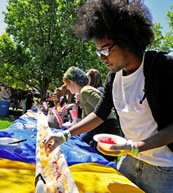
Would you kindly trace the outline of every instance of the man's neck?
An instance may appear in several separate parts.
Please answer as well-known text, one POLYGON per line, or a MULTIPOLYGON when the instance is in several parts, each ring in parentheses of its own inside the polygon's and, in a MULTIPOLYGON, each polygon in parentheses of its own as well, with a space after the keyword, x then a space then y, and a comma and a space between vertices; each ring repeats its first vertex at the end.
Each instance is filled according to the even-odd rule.
POLYGON ((126 69, 123 69, 123 76, 126 76, 133 73, 134 72, 138 69, 142 62, 142 59, 139 58, 133 54, 132 55, 129 51, 128 56, 128 64, 126 69))

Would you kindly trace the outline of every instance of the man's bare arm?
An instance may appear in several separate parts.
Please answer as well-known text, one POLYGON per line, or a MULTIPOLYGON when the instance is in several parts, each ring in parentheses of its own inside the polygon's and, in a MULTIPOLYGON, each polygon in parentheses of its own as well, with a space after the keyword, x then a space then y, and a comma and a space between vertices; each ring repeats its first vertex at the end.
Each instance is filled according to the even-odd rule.
POLYGON ((82 120, 70 128, 69 130, 71 134, 71 136, 77 135, 82 133, 85 132, 89 131, 95 128, 102 123, 103 123, 103 120, 96 115, 96 114, 92 112, 93 113, 91 113, 86 117, 82 120))
POLYGON ((139 147, 140 151, 144 151, 149 150, 155 148, 161 147, 162 146, 167 145, 173 142, 173 125, 169 125, 168 127, 160 131, 156 134, 147 139, 144 140, 139 142, 139 147))

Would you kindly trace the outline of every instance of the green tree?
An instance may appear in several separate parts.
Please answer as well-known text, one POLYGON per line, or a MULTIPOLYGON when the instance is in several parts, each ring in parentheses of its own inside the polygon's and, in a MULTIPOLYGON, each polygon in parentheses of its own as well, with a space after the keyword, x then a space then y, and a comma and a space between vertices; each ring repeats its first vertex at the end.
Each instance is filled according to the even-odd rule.
POLYGON ((14 83, 14 87, 24 88, 23 89, 27 87, 25 86, 26 82, 28 82, 28 86, 34 86, 32 85, 33 84, 29 85, 28 78, 30 78, 30 71, 28 74, 27 68, 23 68, 23 65, 29 62, 30 60, 30 54, 23 49, 22 48, 19 43, 17 46, 8 35, 9 34, 5 33, 1 36, 0 37, 0 82, 4 82, 8 84, 14 83), (16 80, 15 82, 13 81, 16 80))
POLYGON ((164 39, 163 46, 168 47, 169 47, 169 52, 173 52, 173 6, 171 6, 170 9, 171 10, 167 12, 167 18, 168 24, 170 28, 170 31, 167 33, 166 34, 164 39))
POLYGON ((154 36, 154 40, 153 43, 149 48, 149 49, 159 51, 162 49, 162 45, 164 37, 163 36, 161 31, 162 29, 161 25, 158 23, 157 23, 153 25, 154 36))
POLYGON ((70 26, 75 22, 75 13, 77 6, 83 1, 75 0, 77 1, 71 0, 66 1, 62 0, 9 0, 9 4, 7 8, 7 12, 5 14, 5 21, 7 25, 6 33, 1 36, 0 41, 0 60, 1 74, 3 74, 4 80, 7 82, 17 83, 16 86, 20 86, 35 87, 39 90, 43 99, 49 87, 60 86, 63 74, 67 69, 69 67, 73 65, 78 66, 84 70, 90 68, 95 68, 99 67, 103 72, 105 69, 104 65, 100 66, 99 60, 94 53, 94 47, 92 42, 84 43, 75 36, 70 26))
POLYGON ((153 44, 149 47, 148 48, 149 50, 164 51, 169 52, 167 53, 173 52, 173 6, 171 6, 170 9, 171 10, 167 12, 167 18, 168 24, 170 28, 170 31, 165 34, 165 36, 163 36, 162 32, 162 28, 160 24, 158 23, 154 24, 153 28, 155 37, 154 40, 153 44))

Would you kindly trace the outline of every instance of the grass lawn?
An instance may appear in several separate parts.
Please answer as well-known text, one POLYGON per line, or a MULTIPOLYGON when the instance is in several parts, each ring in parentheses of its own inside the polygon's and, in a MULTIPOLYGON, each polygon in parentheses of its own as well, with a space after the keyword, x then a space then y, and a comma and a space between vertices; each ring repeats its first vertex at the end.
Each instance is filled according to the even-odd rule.
POLYGON ((10 109, 9 112, 9 113, 8 117, 1 117, 0 115, 0 130, 7 128, 17 119, 22 115, 22 114, 20 110, 14 110, 14 111, 10 109))

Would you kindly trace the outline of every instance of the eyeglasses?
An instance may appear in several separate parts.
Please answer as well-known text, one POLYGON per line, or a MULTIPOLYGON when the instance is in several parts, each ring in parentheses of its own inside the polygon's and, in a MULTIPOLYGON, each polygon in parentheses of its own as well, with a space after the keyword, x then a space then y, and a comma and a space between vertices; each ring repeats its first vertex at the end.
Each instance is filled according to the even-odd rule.
POLYGON ((102 56, 100 55, 105 56, 109 56, 111 50, 116 44, 115 42, 110 48, 101 50, 96 50, 96 54, 100 57, 102 56))

